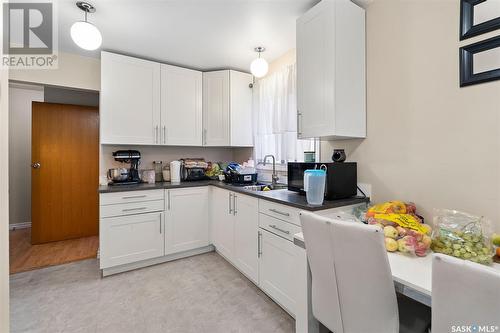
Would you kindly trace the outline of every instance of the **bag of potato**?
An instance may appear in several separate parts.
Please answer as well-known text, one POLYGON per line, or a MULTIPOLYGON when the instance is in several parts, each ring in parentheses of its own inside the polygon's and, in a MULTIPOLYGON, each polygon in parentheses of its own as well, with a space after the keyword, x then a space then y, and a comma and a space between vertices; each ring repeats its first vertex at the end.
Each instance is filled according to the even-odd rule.
POLYGON ((484 235, 487 234, 490 227, 489 221, 483 218, 459 211, 444 209, 436 209, 434 216, 434 231, 432 234, 432 243, 431 247, 434 252, 442 253, 478 263, 487 265, 492 264, 493 250, 489 241, 484 235))
POLYGON ((368 220, 368 224, 378 225, 383 229, 385 237, 385 243, 387 251, 392 252, 398 251, 403 253, 414 254, 418 256, 425 256, 431 245, 431 239, 430 234, 432 229, 427 225, 423 223, 423 219, 416 214, 416 207, 414 203, 405 203, 401 201, 389 201, 369 208, 366 214, 368 220))

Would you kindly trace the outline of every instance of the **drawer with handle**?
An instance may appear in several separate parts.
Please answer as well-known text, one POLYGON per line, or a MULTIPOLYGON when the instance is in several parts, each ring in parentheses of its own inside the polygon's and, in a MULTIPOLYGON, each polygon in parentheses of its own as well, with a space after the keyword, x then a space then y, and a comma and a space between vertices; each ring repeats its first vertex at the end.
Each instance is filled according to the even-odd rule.
POLYGON ((266 200, 261 199, 259 202, 259 212, 282 220, 292 223, 300 227, 299 210, 298 209, 288 206, 271 202, 266 200))
POLYGON ((100 207, 100 217, 103 218, 109 217, 129 215, 146 213, 153 212, 164 211, 164 199, 158 200, 142 202, 136 202, 120 204, 109 205, 105 205, 100 207))
POLYGON ((164 190, 162 189, 157 190, 131 191, 127 192, 107 193, 102 193, 100 196, 100 205, 102 206, 106 205, 123 204, 127 203, 148 201, 159 200, 164 200, 164 190))
POLYGON ((288 240, 292 241, 295 234, 302 232, 301 227, 295 225, 267 215, 260 212, 259 217, 259 226, 264 229, 268 231, 284 238, 288 240))

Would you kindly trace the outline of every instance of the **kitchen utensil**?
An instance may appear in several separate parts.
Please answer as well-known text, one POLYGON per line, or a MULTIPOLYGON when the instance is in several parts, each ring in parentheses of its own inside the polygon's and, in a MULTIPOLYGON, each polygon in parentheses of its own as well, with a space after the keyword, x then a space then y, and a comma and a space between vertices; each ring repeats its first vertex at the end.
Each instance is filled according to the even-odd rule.
POLYGON ((146 182, 150 184, 154 184, 155 182, 155 170, 152 169, 142 170, 142 175, 141 177, 142 181, 146 182))
POLYGON ((126 181, 129 177, 129 170, 125 168, 113 168, 108 170, 107 175, 108 179, 111 181, 115 182, 126 181))
POLYGON ((163 180, 167 182, 170 181, 171 177, 170 176, 170 165, 165 165, 167 166, 164 166, 162 174, 163 176, 163 180))
POLYGON ((176 160, 171 162, 170 163, 170 170, 171 182, 174 183, 179 183, 181 180, 181 162, 176 160))
POLYGON ((153 161, 153 166, 155 173, 155 181, 157 182, 161 182, 163 181, 162 170, 162 161, 153 161))
POLYGON ((322 169, 317 169, 313 170, 304 170, 304 189, 306 192, 306 196, 308 204, 316 206, 322 205, 324 200, 325 191, 326 171, 322 169))
POLYGON ((346 154, 344 149, 334 149, 333 155, 332 156, 332 160, 335 162, 344 162, 346 159, 346 154))
MULTIPOLYGON (((114 160, 123 163, 130 163, 130 168, 124 170, 127 170, 127 177, 123 178, 119 177, 115 179, 110 178, 108 170, 108 177, 111 181, 110 185, 120 185, 133 184, 140 183, 139 171, 138 170, 139 163, 141 156, 140 152, 136 150, 119 150, 112 153, 114 160)), ((125 168, 118 168, 123 170, 125 168)))
POLYGON ((313 151, 305 151, 304 154, 304 162, 308 162, 311 163, 315 162, 315 152, 313 151))

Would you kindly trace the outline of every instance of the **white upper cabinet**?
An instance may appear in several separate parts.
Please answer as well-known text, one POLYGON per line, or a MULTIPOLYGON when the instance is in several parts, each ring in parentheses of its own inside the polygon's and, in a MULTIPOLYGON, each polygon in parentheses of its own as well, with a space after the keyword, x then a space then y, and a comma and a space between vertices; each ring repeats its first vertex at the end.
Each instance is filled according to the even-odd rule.
POLYGON ((231 146, 245 147, 246 146, 253 146, 252 108, 253 94, 253 90, 251 86, 253 82, 253 77, 251 74, 230 70, 230 112, 231 146))
POLYGON ((348 0, 323 0, 297 20, 297 76, 298 134, 299 138, 323 137, 332 139, 355 138, 366 138, 366 96, 365 53, 365 10, 348 0))
POLYGON ((206 146, 226 146, 249 147, 253 146, 252 115, 252 99, 253 97, 251 85, 254 79, 251 74, 230 70, 203 72, 203 144, 206 146))
POLYGON ((163 64, 161 66, 161 144, 172 145, 202 146, 202 72, 163 64))
POLYGON ((230 146, 230 125, 229 106, 230 102, 229 89, 229 71, 203 72, 203 137, 205 146, 230 146))
POLYGON ((101 52, 101 82, 100 105, 100 139, 103 144, 159 144, 160 106, 160 64, 153 62, 107 52, 101 52))

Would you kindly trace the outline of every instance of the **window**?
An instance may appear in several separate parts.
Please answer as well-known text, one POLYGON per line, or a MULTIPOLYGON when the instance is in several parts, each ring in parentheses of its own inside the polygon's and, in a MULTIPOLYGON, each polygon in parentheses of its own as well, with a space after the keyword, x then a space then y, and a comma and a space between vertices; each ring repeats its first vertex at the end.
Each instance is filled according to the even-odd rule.
POLYGON ((316 148, 316 140, 312 139, 304 140, 297 139, 296 67, 295 63, 284 67, 280 70, 258 81, 255 86, 254 95, 254 122, 255 126, 254 131, 255 145, 254 152, 256 162, 262 162, 265 155, 271 154, 275 156, 277 163, 285 164, 290 161, 303 161, 305 151, 319 151, 316 148))

